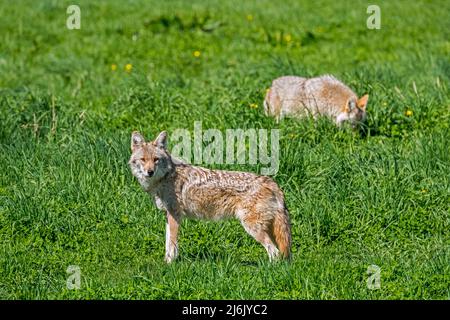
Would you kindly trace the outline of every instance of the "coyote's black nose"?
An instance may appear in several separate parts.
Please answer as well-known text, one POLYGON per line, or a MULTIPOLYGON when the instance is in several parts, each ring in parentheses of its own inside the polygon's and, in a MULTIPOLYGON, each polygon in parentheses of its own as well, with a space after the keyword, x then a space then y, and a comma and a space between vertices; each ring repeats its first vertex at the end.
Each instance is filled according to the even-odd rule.
POLYGON ((152 170, 148 170, 147 173, 149 177, 152 177, 154 173, 154 171, 152 170))

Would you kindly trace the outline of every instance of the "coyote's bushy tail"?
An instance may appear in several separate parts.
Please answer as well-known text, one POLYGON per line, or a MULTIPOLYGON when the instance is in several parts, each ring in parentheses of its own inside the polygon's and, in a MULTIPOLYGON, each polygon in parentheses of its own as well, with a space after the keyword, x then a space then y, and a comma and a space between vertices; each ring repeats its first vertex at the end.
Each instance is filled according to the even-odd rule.
POLYGON ((282 208, 284 209, 279 210, 274 219, 273 224, 273 236, 276 244, 283 258, 290 258, 291 252, 291 228, 289 218, 288 211, 286 207, 282 208))

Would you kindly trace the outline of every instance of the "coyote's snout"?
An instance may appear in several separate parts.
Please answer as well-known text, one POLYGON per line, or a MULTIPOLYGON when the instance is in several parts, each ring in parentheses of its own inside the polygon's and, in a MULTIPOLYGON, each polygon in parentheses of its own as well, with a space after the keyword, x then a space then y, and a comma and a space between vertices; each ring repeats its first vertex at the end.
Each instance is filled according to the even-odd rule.
POLYGON ((291 237, 290 223, 282 192, 276 183, 269 177, 243 172, 212 170, 187 164, 173 158, 167 150, 167 133, 162 131, 154 141, 146 142, 143 136, 137 132, 133 132, 131 139, 131 149, 132 153, 129 164, 133 174, 138 180, 146 192, 153 197, 158 208, 166 212, 166 250, 165 261, 170 262, 178 255, 177 238, 178 228, 183 217, 207 219, 217 219, 231 217, 235 217, 240 220, 245 230, 260 243, 264 246, 271 260, 280 255, 286 258, 290 257, 291 237))

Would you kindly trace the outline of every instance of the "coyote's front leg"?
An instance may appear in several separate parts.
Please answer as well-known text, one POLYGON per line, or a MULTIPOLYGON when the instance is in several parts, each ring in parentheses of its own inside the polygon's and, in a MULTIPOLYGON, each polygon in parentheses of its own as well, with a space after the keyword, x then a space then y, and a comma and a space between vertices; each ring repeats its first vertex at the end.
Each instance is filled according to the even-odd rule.
POLYGON ((175 213, 171 213, 167 211, 166 230, 166 239, 165 262, 170 263, 178 256, 178 246, 177 241, 178 231, 181 220, 180 216, 175 213))

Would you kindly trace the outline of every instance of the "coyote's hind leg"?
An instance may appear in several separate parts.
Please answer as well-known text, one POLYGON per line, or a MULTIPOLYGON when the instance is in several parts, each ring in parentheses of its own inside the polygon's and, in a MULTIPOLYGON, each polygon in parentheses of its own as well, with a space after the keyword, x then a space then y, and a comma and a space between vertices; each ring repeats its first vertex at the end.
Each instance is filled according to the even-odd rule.
POLYGON ((247 217, 243 219, 242 218, 241 222, 243 226, 247 233, 251 235, 254 239, 264 246, 267 252, 270 261, 272 261, 278 257, 279 251, 273 241, 268 231, 267 226, 263 223, 266 221, 260 221, 250 218, 252 217, 247 217))

